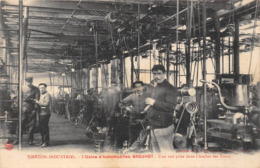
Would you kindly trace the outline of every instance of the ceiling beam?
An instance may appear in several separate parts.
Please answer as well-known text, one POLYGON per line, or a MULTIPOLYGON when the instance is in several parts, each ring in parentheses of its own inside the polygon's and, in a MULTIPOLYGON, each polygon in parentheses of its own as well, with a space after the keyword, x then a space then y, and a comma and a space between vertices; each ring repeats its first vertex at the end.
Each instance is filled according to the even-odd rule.
MULTIPOLYGON (((160 3, 164 3, 164 1, 167 1, 165 0, 100 0, 97 2, 102 3, 115 3, 130 4, 148 4, 152 5, 150 4, 160 3)), ((93 0, 84 0, 81 2, 96 2, 93 0)), ((170 0, 167 0, 168 1, 170 0)))
POLYGON ((67 14, 59 13, 55 14, 51 13, 46 13, 34 12, 30 12, 30 14, 29 15, 33 17, 45 17, 49 18, 64 19, 74 18, 77 19, 84 21, 91 20, 105 20, 105 16, 100 16, 87 14, 83 15, 82 14, 78 15, 79 14, 74 14, 72 18, 71 14, 67 14))
MULTIPOLYGON (((62 53, 67 49, 65 48, 60 48, 56 49, 52 48, 54 49, 48 48, 36 48, 41 51, 39 53, 41 52, 42 53, 54 54, 58 54, 62 53)), ((74 49, 74 51, 80 53, 80 49, 74 49)), ((35 50, 28 49, 28 52, 35 52, 35 50)), ((89 49, 83 49, 83 51, 89 51, 89 49)))
MULTIPOLYGON (((56 17, 55 15, 49 16, 42 15, 42 16, 39 15, 29 16, 29 23, 33 23, 44 22, 56 24, 65 24, 68 19, 70 18, 71 18, 71 19, 69 23, 67 24, 71 24, 73 25, 77 24, 77 25, 81 24, 82 25, 92 21, 104 21, 105 19, 105 17, 101 16, 92 16, 88 15, 84 16, 83 15, 79 16, 73 16, 72 19, 71 16, 67 16, 63 15, 62 17, 56 17)), ((7 22, 18 22, 18 16, 4 15, 4 18, 5 16, 7 22)))
MULTIPOLYGON (((35 52, 34 53, 32 52, 27 54, 28 58, 30 57, 30 59, 35 59, 33 60, 40 59, 49 59, 53 60, 57 58, 60 58, 58 57, 50 55, 52 54, 46 55, 35 52)), ((69 56, 71 55, 67 56, 59 56, 62 57, 64 59, 69 59, 74 58, 72 59, 77 58, 79 59, 83 56, 77 55, 69 56)))
MULTIPOLYGON (((141 4, 140 9, 140 13, 143 14, 147 14, 149 5, 153 4, 158 3, 158 0, 151 1, 147 0, 140 0, 143 2, 137 2, 133 0, 129 0, 127 3, 128 0, 120 1, 116 0, 112 1, 95 1, 91 0, 87 1, 82 1, 79 5, 79 0, 75 1, 54 1, 38 0, 36 1, 24 0, 24 5, 25 7, 36 8, 44 9, 44 8, 48 9, 67 10, 71 10, 71 11, 75 10, 79 10, 84 11, 84 10, 91 11, 95 11, 108 12, 117 11, 121 6, 125 12, 132 13, 136 13, 138 12, 138 8, 136 4, 140 3, 141 4), (134 4, 136 5, 131 5, 134 4)), ((10 1, 5 0, 5 5, 12 6, 18 6, 18 2, 10 1)), ((159 4, 160 3, 164 0, 160 0, 159 4)))
MULTIPOLYGON (((37 8, 59 9, 64 10, 72 10, 70 11, 77 10, 89 10, 100 11, 104 11, 111 12, 116 10, 114 6, 111 4, 98 4, 93 2, 91 3, 81 3, 80 6, 77 6, 77 5, 79 1, 51 1, 47 2, 44 0, 31 1, 29 0, 24 0, 23 5, 24 3, 24 7, 37 8)), ((8 6, 18 6, 18 1, 10 1, 6 0, 8 1, 4 1, 4 4, 8 6)))
POLYGON ((27 53, 27 57, 30 59, 50 59, 54 60, 55 57, 50 55, 46 55, 37 53, 27 53))

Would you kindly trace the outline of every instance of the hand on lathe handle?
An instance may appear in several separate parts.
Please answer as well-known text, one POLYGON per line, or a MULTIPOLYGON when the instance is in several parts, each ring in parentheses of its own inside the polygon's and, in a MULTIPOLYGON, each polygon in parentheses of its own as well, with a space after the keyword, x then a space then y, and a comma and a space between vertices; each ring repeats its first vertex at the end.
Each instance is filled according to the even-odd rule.
POLYGON ((147 113, 151 106, 152 105, 147 105, 144 110, 139 113, 143 114, 147 113))
POLYGON ((34 99, 34 102, 37 104, 39 104, 39 101, 36 99, 34 99))

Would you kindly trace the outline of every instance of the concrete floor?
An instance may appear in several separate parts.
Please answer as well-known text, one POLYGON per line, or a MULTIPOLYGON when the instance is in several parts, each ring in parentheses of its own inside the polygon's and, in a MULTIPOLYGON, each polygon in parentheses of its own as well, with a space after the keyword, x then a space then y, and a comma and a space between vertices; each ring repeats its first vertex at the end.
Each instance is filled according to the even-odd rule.
MULTIPOLYGON (((26 143, 27 138, 27 134, 24 135, 22 145, 22 151, 38 151, 40 150, 48 152, 49 151, 61 152, 69 150, 69 151, 80 152, 94 152, 94 147, 93 142, 92 140, 87 138, 85 134, 85 130, 86 126, 82 125, 77 125, 77 126, 72 122, 56 114, 52 114, 50 118, 49 126, 50 130, 50 145, 46 148, 42 148, 38 145, 41 141, 41 137, 40 133, 35 133, 34 140, 35 145, 31 145, 31 146, 26 143)), ((0 149, 4 149, 4 144, 5 144, 7 140, 5 139, 0 139, 1 143, 1 147, 0 149)), ((18 150, 18 145, 14 145, 14 150, 18 150)), ((3 128, 0 128, 2 132, 4 132, 3 128)))

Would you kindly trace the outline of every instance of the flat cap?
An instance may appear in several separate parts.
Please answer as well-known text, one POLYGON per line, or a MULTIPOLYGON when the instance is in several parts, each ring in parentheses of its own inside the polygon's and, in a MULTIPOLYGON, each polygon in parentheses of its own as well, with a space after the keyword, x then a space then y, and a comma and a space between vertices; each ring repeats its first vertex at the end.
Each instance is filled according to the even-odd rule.
POLYGON ((43 83, 40 83, 38 86, 42 85, 46 87, 47 87, 47 84, 43 83))
POLYGON ((25 80, 27 82, 32 82, 33 81, 33 77, 26 77, 25 80))

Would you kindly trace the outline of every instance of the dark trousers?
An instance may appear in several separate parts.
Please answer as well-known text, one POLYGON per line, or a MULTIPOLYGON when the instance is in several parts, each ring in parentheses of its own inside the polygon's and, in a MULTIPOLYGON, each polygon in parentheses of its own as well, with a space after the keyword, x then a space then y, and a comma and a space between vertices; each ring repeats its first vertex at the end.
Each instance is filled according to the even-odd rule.
POLYGON ((137 122, 133 122, 135 123, 130 123, 129 134, 129 146, 130 146, 135 142, 139 135, 139 134, 142 130, 143 129, 141 124, 137 122))
POLYGON ((28 140, 29 142, 33 142, 34 136, 34 131, 36 123, 36 112, 35 110, 29 111, 30 110, 25 110, 22 115, 22 136, 23 134, 27 128, 28 125, 28 140))
POLYGON ((42 142, 45 143, 49 144, 50 139, 49 132, 49 123, 50 115, 39 115, 39 126, 42 139, 42 142))

